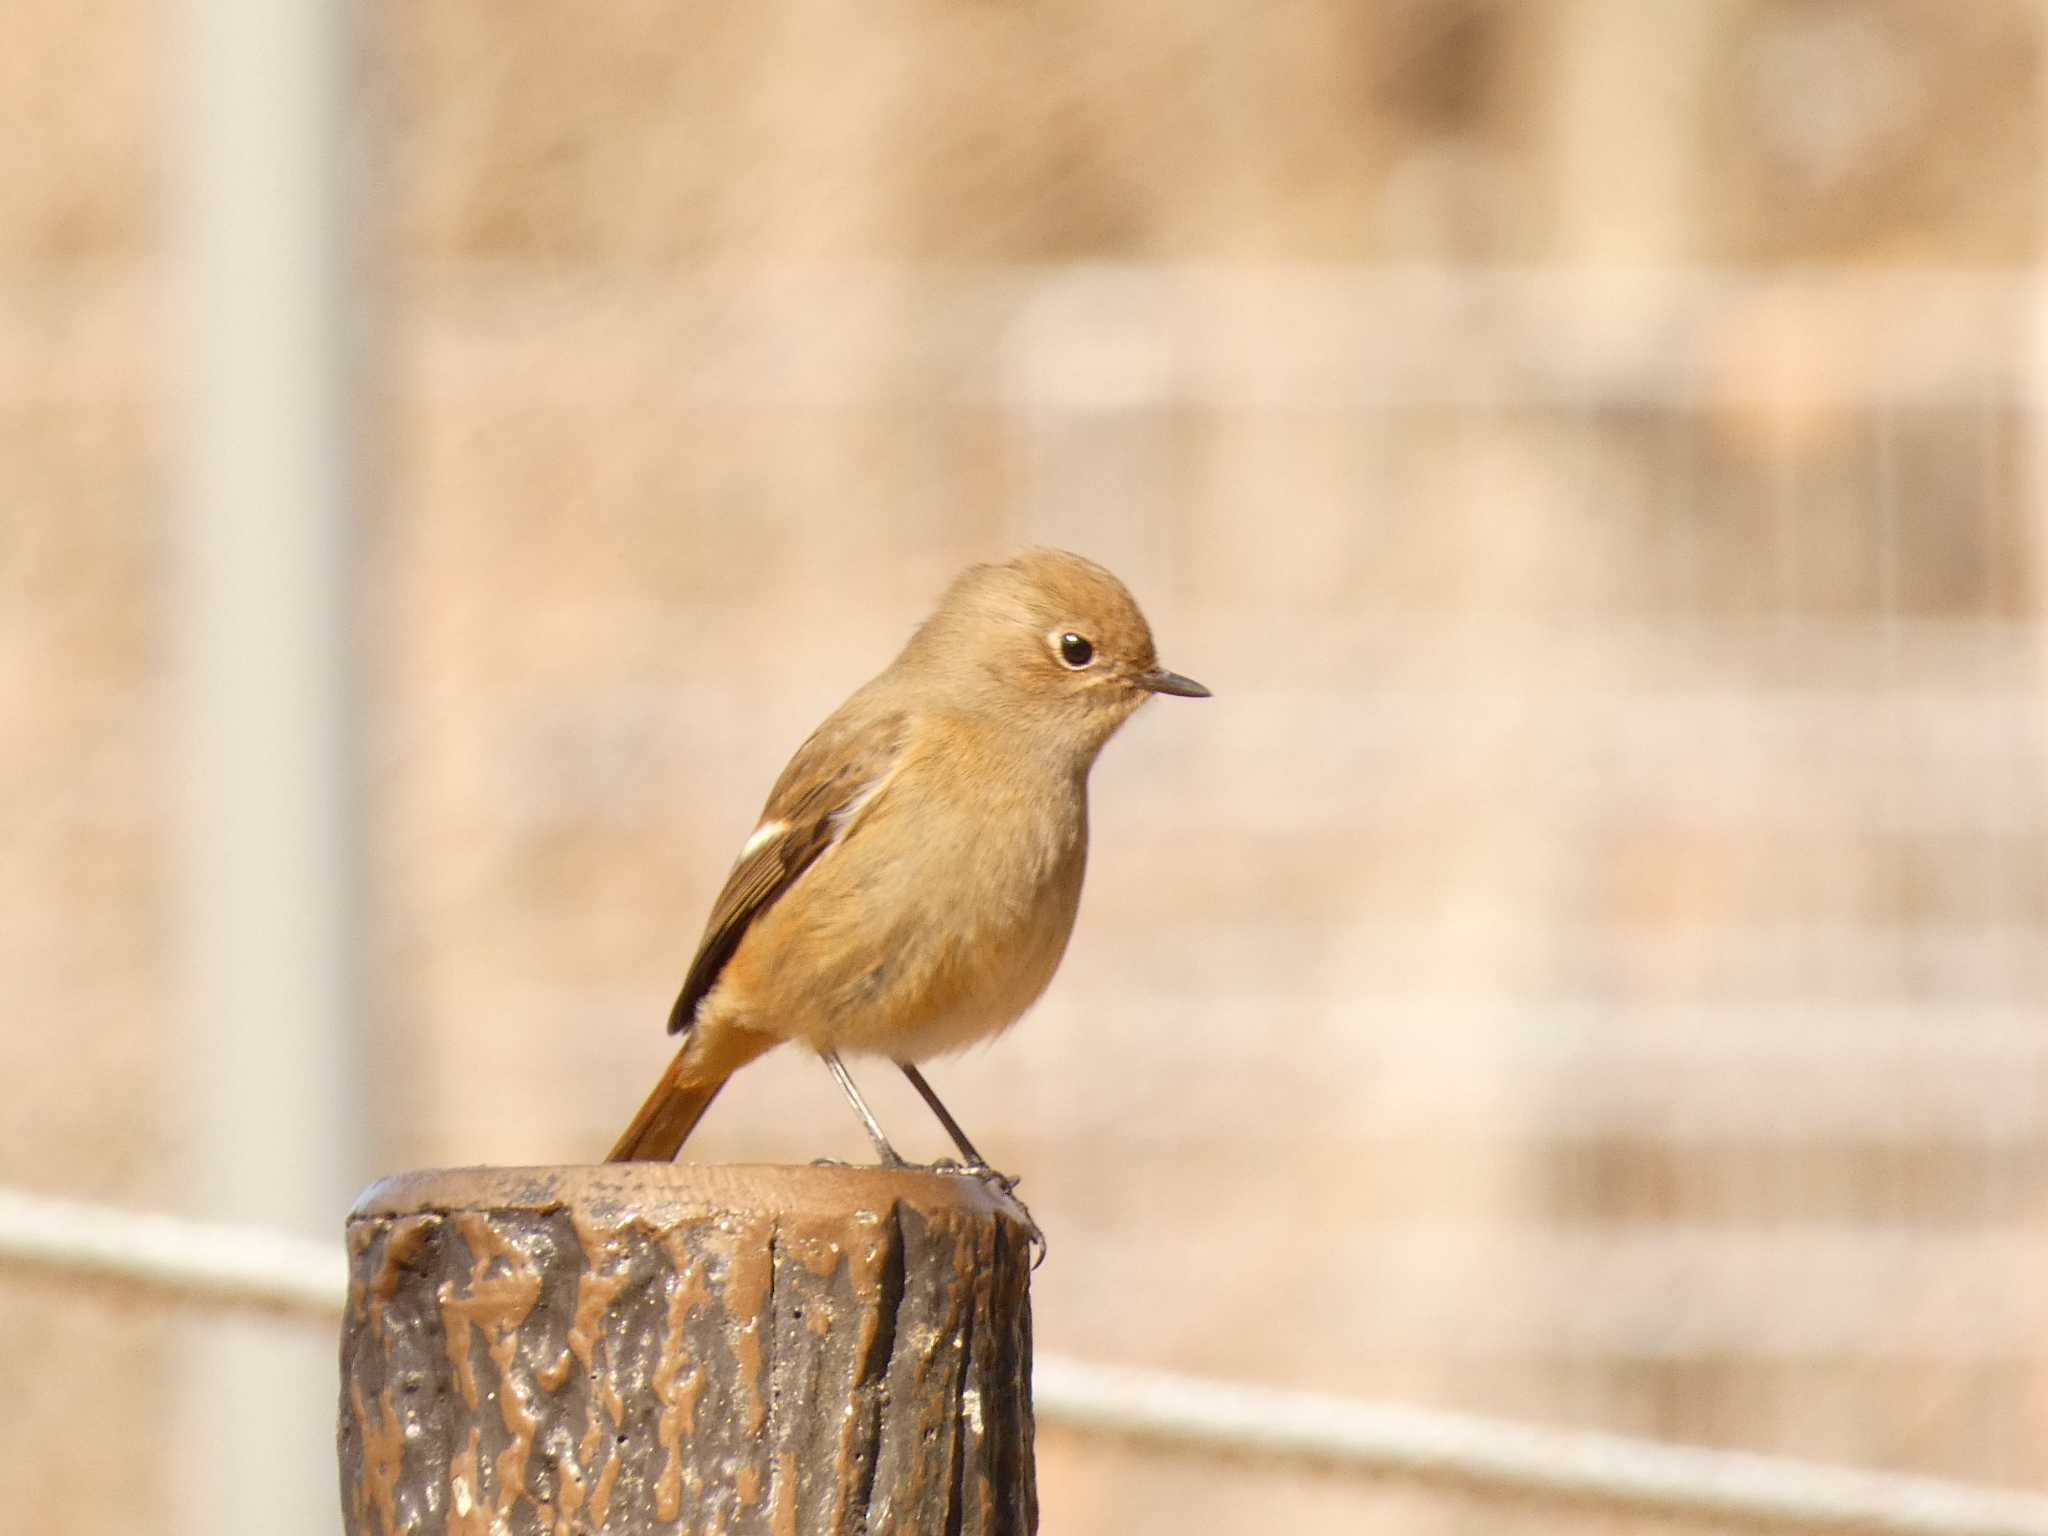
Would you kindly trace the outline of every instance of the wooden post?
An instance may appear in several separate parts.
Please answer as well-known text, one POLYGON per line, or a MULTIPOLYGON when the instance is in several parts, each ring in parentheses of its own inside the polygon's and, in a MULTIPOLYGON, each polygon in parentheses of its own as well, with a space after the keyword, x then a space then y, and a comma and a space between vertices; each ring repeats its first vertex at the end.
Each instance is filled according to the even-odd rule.
POLYGON ((1030 1381, 1029 1251, 1024 1232, 975 1181, 917 1171, 871 1168, 624 1165, 432 1171, 396 1176, 369 1189, 349 1218, 350 1294, 343 1335, 339 1446, 345 1527, 350 1536, 716 1532, 731 1536, 879 1536, 885 1532, 1025 1536, 1037 1528, 1030 1381))

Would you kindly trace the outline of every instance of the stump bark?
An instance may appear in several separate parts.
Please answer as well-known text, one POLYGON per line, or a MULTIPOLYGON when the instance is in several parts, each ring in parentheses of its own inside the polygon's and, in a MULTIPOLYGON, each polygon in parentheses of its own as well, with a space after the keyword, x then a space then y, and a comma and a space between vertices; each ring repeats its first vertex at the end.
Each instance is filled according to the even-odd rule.
POLYGON ((339 1444, 345 1529, 352 1536, 633 1533, 817 1536, 884 1532, 1024 1536, 1036 1528, 1030 1377, 1029 1250, 1023 1230, 972 1180, 908 1170, 622 1164, 581 1167, 432 1171, 392 1177, 368 1190, 349 1219, 350 1294, 343 1335, 339 1444))

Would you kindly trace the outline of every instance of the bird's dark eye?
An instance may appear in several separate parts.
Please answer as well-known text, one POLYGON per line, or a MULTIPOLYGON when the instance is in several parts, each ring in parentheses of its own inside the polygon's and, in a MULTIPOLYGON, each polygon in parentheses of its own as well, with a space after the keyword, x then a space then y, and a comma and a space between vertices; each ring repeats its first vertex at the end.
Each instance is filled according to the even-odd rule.
POLYGON ((1094 647, 1085 637, 1069 631, 1059 637, 1059 650, 1061 658, 1066 665, 1077 670, 1086 667, 1094 656, 1094 647))

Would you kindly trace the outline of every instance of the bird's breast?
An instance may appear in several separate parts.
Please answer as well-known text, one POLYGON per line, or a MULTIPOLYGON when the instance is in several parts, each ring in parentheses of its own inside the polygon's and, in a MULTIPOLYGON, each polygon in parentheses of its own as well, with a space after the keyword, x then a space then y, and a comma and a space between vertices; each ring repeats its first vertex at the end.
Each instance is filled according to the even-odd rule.
POLYGON ((1086 791, 1080 783, 1032 782, 1023 775, 982 775, 976 794, 955 793, 955 784, 924 785, 910 772, 879 794, 847 832, 762 919, 732 962, 728 1003, 742 1002, 751 1026, 818 1045, 917 1061, 990 1037, 1016 1020, 1046 988, 1063 957, 1077 911, 1086 860, 1086 791))

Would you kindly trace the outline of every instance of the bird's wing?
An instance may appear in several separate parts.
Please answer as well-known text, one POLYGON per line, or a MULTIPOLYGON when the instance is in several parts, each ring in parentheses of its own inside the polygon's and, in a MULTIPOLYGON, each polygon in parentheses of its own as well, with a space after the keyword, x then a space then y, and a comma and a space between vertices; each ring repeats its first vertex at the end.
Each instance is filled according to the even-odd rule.
POLYGON ((753 920, 774 903, 838 839, 853 816, 877 790, 903 752, 908 720, 900 711, 880 713, 848 707, 829 719, 798 750, 772 790, 756 832, 750 837, 715 902, 697 952, 669 1017, 668 1032, 679 1033, 693 1022, 698 1005, 710 991, 753 920))

